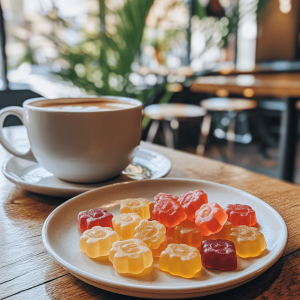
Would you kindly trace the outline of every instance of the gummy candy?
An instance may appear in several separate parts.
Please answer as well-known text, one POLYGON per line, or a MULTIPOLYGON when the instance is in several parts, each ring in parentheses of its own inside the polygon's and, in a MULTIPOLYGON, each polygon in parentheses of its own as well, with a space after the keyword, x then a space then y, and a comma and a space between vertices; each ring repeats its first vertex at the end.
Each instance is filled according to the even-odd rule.
POLYGON ((87 254, 90 258, 96 258, 101 256, 105 256, 109 254, 111 247, 114 242, 119 241, 119 237, 118 233, 114 231, 109 227, 94 226, 93 228, 85 231, 80 238, 80 249, 87 254))
POLYGON ((165 250, 169 244, 175 243, 175 242, 172 237, 171 237, 167 235, 166 234, 165 239, 160 245, 157 249, 151 249, 152 251, 153 257, 160 257, 161 253, 161 252, 165 250))
POLYGON ((155 202, 150 202, 149 205, 150 219, 152 217, 152 213, 154 206, 155 202))
POLYGON ((195 247, 200 247, 202 242, 203 237, 201 232, 194 222, 187 220, 186 220, 175 226, 172 230, 171 234, 175 242, 179 244, 187 244, 188 246, 195 247))
POLYGON ((125 214, 121 214, 118 216, 113 217, 112 221, 114 230, 119 234, 120 238, 124 240, 128 239, 132 239, 134 236, 134 231, 135 227, 139 224, 142 219, 138 214, 134 213, 123 213, 125 214))
POLYGON ((199 228, 204 236, 207 236, 220 231, 227 220, 227 215, 224 211, 222 207, 216 203, 211 202, 213 203, 203 204, 199 210, 197 210, 195 214, 196 218, 195 223, 199 228))
POLYGON ((203 237, 204 240, 208 239, 213 240, 219 239, 230 240, 229 235, 230 237, 231 232, 231 228, 233 228, 233 224, 227 221, 226 221, 222 229, 218 232, 214 234, 208 235, 210 236, 203 237))
POLYGON ((188 193, 181 195, 177 201, 184 209, 187 214, 187 219, 191 221, 195 220, 195 213, 203 204, 208 203, 208 201, 207 194, 205 193, 201 190, 196 190, 194 191, 189 191, 188 193))
POLYGON ((248 227, 244 225, 239 226, 239 227, 231 229, 230 240, 235 244, 236 250, 237 255, 244 258, 251 257, 255 257, 261 254, 262 251, 266 249, 266 242, 264 236, 257 228, 253 227, 248 227))
POLYGON ((155 220, 151 221, 145 220, 141 220, 141 221, 138 226, 134 229, 134 238, 140 239, 141 240, 151 249, 157 249, 161 243, 165 240, 165 236, 166 230, 165 226, 161 224, 157 221, 155 220))
POLYGON ((109 227, 113 228, 112 221, 113 215, 106 210, 101 208, 97 208, 86 211, 83 211, 78 214, 77 223, 78 227, 81 232, 84 232, 85 230, 93 228, 95 226, 109 227))
POLYGON ((128 198, 130 199, 125 199, 121 201, 120 208, 120 212, 121 214, 126 213, 137 213, 143 219, 149 219, 150 217, 149 207, 149 203, 146 199, 142 198, 128 198))
POLYGON ((215 240, 206 240, 202 242, 201 249, 201 255, 202 263, 203 267, 221 270, 235 270, 237 267, 237 259, 235 247, 234 243, 228 240, 217 239, 215 240))
POLYGON ((177 196, 165 193, 160 193, 154 197, 154 202, 157 203, 161 200, 170 199, 176 201, 177 201, 179 197, 177 196))
POLYGON ((183 208, 174 200, 170 197, 162 197, 156 201, 152 212, 152 217, 167 227, 173 227, 177 225, 181 222, 186 219, 186 214, 183 208))
POLYGON ((225 211, 228 216, 228 221, 230 221, 233 225, 233 227, 237 227, 240 225, 245 225, 249 227, 250 227, 254 226, 257 222, 256 218, 256 214, 254 210, 249 206, 248 205, 234 204, 229 204, 225 209, 225 211))
POLYGON ((161 252, 159 260, 159 268, 164 271, 171 273, 169 274, 180 276, 186 278, 192 278, 195 274, 201 270, 201 257, 200 253, 198 249, 184 244, 169 244, 165 250, 161 252))
POLYGON ((113 263, 113 267, 115 268, 118 273, 124 273, 139 274, 145 269, 151 266, 153 262, 152 252, 151 251, 144 242, 138 239, 128 239, 130 240, 119 241, 115 242, 112 246, 109 256, 109 260, 113 263))

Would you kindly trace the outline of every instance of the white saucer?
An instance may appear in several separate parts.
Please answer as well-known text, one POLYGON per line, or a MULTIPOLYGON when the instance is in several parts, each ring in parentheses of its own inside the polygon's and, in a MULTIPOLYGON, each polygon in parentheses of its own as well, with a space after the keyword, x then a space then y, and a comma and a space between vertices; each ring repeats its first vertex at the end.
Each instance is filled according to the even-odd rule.
POLYGON ((198 180, 180 179, 159 179, 155 180, 145 180, 115 184, 97 189, 78 196, 62 204, 50 214, 44 224, 42 232, 43 242, 47 250, 57 262, 76 277, 94 286, 120 294, 146 298, 191 298, 221 292, 241 285, 259 276, 274 264, 281 256, 286 246, 287 238, 287 229, 284 220, 272 207, 256 197, 243 191, 216 183, 198 180), (107 260, 90 259, 80 250, 79 245, 80 232, 77 228, 77 216, 79 212, 97 207, 103 207, 114 215, 119 215, 119 199, 143 197, 153 202, 153 197, 160 192, 170 193, 179 196, 187 191, 201 189, 207 193, 209 202, 218 202, 223 208, 228 204, 238 203, 250 205, 256 212, 260 231, 264 234, 268 248, 258 257, 245 259, 238 258, 238 268, 234 271, 221 271, 202 268, 199 277, 187 279, 171 275, 158 269, 158 260, 155 259, 151 272, 139 277, 135 276, 126 276, 118 274, 113 268, 111 263, 107 260))
POLYGON ((59 179, 36 163, 21 159, 22 158, 12 157, 5 162, 2 167, 2 172, 7 179, 16 184, 29 191, 50 196, 65 197, 71 197, 90 190, 107 185, 115 183, 133 180, 148 179, 156 179, 164 176, 171 170, 171 163, 169 159, 162 155, 154 151, 139 147, 132 162, 121 175, 111 180, 99 183, 91 184, 80 184, 67 182, 59 179))

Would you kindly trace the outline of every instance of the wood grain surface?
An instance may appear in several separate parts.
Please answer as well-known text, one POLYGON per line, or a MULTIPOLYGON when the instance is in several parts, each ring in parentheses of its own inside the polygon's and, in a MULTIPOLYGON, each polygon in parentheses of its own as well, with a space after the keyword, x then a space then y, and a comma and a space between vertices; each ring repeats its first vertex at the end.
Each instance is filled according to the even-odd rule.
MULTIPOLYGON (((0 299, 129 299, 130 297, 114 294, 91 286, 79 280, 59 266, 56 262, 46 251, 43 245, 41 235, 43 223, 49 214, 66 199, 43 196, 28 192, 9 182, 1 173, 0 180, 0 299)), ((300 273, 299 269, 300 259, 300 240, 299 236, 300 226, 300 187, 295 185, 248 171, 242 168, 159 146, 146 143, 142 143, 143 147, 156 151, 168 157, 172 162, 172 169, 167 177, 202 179, 217 182, 241 189, 254 195, 265 201, 277 210, 285 220, 289 233, 288 244, 283 256, 276 264, 263 274, 254 280, 237 288, 218 294, 201 298, 208 299, 300 299, 300 273)), ((0 145, 0 165, 11 156, 0 145)), ((11 138, 18 138, 18 129, 11 133, 11 138)))

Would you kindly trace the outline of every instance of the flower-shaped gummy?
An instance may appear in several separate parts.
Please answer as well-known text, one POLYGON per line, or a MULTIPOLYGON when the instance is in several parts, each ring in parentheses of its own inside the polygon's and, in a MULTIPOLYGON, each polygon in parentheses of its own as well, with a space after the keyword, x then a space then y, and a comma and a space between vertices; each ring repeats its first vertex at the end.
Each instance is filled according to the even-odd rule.
POLYGON ((248 227, 244 225, 239 226, 239 227, 231 229, 230 240, 235 244, 236 250, 237 255, 244 258, 251 257, 255 257, 260 255, 262 251, 266 250, 266 242, 264 236, 257 228, 253 227, 248 227))
POLYGON ((121 214, 126 213, 136 213, 143 219, 148 219, 150 218, 149 203, 146 199, 142 198, 128 198, 130 199, 125 199, 121 201, 120 208, 120 212, 121 214))
POLYGON ((180 276, 186 278, 190 278, 194 276, 198 272, 201 270, 201 257, 200 253, 198 249, 184 244, 169 244, 165 250, 161 254, 159 260, 159 268, 163 271, 171 273, 169 274, 180 276))
POLYGON ((87 254, 90 258, 96 258, 102 256, 107 256, 110 252, 111 247, 114 242, 119 241, 119 237, 118 233, 114 231, 109 227, 94 226, 93 228, 85 231, 80 238, 80 249, 87 254))
POLYGON ((153 258, 151 250, 147 246, 144 242, 138 239, 131 239, 127 240, 115 242, 112 246, 109 256, 109 260, 113 263, 113 267, 115 268, 118 273, 123 273, 138 274, 142 272, 147 268, 151 266, 153 262, 153 258))
POLYGON ((226 240, 230 240, 231 228, 232 230, 233 226, 231 222, 226 221, 222 228, 219 232, 212 234, 208 236, 203 237, 204 240, 210 239, 211 240, 221 239, 226 240))
POLYGON ((85 230, 93 228, 95 226, 109 227, 113 228, 112 223, 112 221, 113 215, 106 210, 101 208, 96 208, 87 211, 83 211, 78 214, 77 223, 78 227, 81 232, 84 232, 85 230))
POLYGON ((157 249, 160 245, 165 239, 166 230, 165 226, 161 224, 157 221, 155 220, 151 221, 145 220, 141 220, 141 221, 138 226, 134 229, 134 238, 140 239, 141 240, 151 249, 157 249))
POLYGON ((178 203, 172 198, 176 197, 168 194, 163 194, 164 196, 159 197, 162 193, 157 196, 158 198, 155 200, 155 204, 152 213, 152 218, 158 221, 162 224, 167 227, 173 227, 177 225, 181 222, 185 220, 187 216, 186 213, 180 204, 178 203))
POLYGON ((186 244, 189 246, 198 248, 199 246, 200 248, 203 238, 202 234, 201 232, 194 222, 187 220, 185 220, 179 224, 174 227, 169 234, 170 235, 171 235, 176 243, 182 244, 186 244))
POLYGON ((195 223, 199 228, 204 236, 208 236, 215 233, 219 232, 223 227, 223 226, 227 220, 228 217, 221 206, 216 203, 211 202, 213 203, 203 204, 199 210, 197 210, 195 214, 196 218, 195 223))
POLYGON ((201 249, 201 254, 202 264, 205 268, 209 268, 221 270, 235 270, 237 267, 237 259, 235 247, 234 243, 228 240, 217 239, 215 240, 206 240, 202 242, 201 249))
POLYGON ((154 257, 160 257, 161 253, 166 249, 169 244, 175 243, 175 242, 171 236, 167 235, 166 234, 165 239, 160 245, 157 249, 151 249, 153 256, 154 257))
POLYGON ((189 191, 188 193, 181 195, 177 201, 183 208, 185 211, 187 215, 187 219, 191 221, 195 220, 195 213, 203 204, 208 203, 208 201, 207 194, 205 193, 201 190, 197 190, 193 191, 189 191))
POLYGON ((134 213, 125 213, 117 216, 113 217, 112 221, 114 230, 119 234, 120 238, 124 240, 128 239, 132 239, 134 236, 134 231, 135 227, 139 225, 139 224, 142 219, 138 214, 134 213))
POLYGON ((254 226, 257 222, 256 215, 255 211, 249 206, 248 205, 236 204, 229 204, 225 209, 225 211, 228 216, 228 221, 230 221, 233 225, 233 227, 237 227, 241 225, 245 225, 249 227, 250 227, 254 226))

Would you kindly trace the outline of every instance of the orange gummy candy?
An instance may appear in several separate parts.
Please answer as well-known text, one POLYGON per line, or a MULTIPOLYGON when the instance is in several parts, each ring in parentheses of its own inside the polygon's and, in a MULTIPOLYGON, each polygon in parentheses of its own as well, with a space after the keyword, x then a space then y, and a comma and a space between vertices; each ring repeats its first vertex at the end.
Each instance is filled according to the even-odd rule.
POLYGON ((161 254, 159 260, 159 268, 163 271, 169 272, 170 274, 180 276, 186 278, 190 278, 194 276, 198 272, 201 270, 201 257, 200 253, 198 249, 184 244, 169 244, 165 250, 161 254))
POLYGON ((157 249, 160 245, 165 239, 166 230, 165 226, 161 224, 157 221, 155 220, 151 221, 145 220, 141 220, 141 221, 138 226, 134 229, 134 238, 140 239, 141 240, 151 249, 157 249))
POLYGON ((239 226, 239 227, 231 229, 230 240, 235 244, 236 250, 237 255, 244 258, 251 257, 255 257, 260 255, 262 251, 266 250, 266 242, 264 236, 258 229, 254 227, 250 227, 243 225, 239 226))
POLYGON ((151 249, 152 251, 153 257, 160 257, 161 253, 161 252, 165 250, 169 244, 175 243, 175 242, 172 237, 171 237, 167 235, 166 234, 165 239, 160 245, 157 249, 151 249))
POLYGON ((135 227, 139 224, 142 219, 138 214, 134 213, 123 213, 125 214, 121 214, 118 216, 113 217, 112 222, 114 230, 119 234, 120 238, 124 240, 126 239, 130 239, 134 237, 134 231, 135 227))
POLYGON ((197 210, 195 214, 196 218, 195 223, 199 228, 204 236, 207 236, 216 233, 220 231, 227 220, 228 216, 227 215, 221 206, 216 203, 211 202, 213 203, 203 204, 199 210, 197 210))
POLYGON ((109 227, 94 226, 93 228, 85 231, 80 238, 80 249, 87 254, 90 258, 96 258, 101 256, 105 256, 109 254, 111 247, 114 242, 119 241, 119 237, 118 233, 114 231, 109 227))
POLYGON ((109 256, 109 260, 113 263, 113 267, 115 268, 118 273, 123 273, 138 274, 142 272, 147 268, 151 266, 153 262, 152 252, 151 251, 144 242, 138 239, 128 239, 130 240, 118 241, 112 244, 109 256))
POLYGON ((233 224, 227 221, 226 221, 222 229, 218 232, 210 235, 202 238, 205 240, 209 239, 214 240, 221 239, 226 240, 230 240, 231 228, 233 228, 233 224))
POLYGON ((128 198, 130 199, 125 199, 121 201, 120 208, 120 212, 121 214, 126 213, 136 213, 143 219, 148 219, 150 218, 149 203, 146 199, 142 198, 128 198))
POLYGON ((175 226, 169 234, 173 237, 174 241, 179 244, 186 244, 189 246, 198 248, 199 246, 200 248, 203 238, 202 234, 201 232, 194 222, 187 220, 186 220, 175 226))

